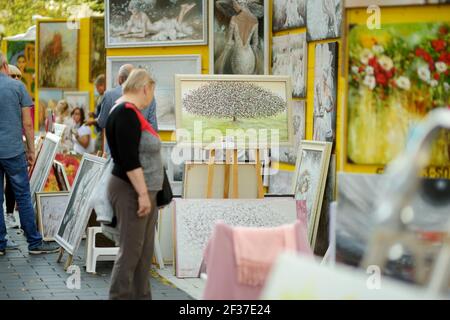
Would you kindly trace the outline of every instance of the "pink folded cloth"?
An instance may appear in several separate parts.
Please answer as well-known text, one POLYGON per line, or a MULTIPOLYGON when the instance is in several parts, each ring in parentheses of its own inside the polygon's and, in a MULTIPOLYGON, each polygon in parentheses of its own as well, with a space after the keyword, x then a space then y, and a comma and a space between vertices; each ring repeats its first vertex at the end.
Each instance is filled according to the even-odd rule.
POLYGON ((238 227, 234 228, 233 235, 235 258, 237 269, 238 282, 245 285, 258 286, 264 283, 273 264, 280 253, 287 250, 297 251, 297 242, 295 224, 271 228, 260 228, 238 227))

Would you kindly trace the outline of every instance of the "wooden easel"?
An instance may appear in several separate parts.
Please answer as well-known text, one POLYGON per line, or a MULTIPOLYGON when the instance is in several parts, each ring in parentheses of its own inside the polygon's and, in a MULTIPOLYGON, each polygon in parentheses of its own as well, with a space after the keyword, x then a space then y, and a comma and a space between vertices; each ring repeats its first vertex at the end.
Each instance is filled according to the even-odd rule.
MULTIPOLYGON (((238 181, 238 149, 226 149, 224 180, 224 191, 223 198, 228 199, 230 198, 235 199, 239 198, 238 181), (232 173, 233 183, 232 187, 231 198, 229 193, 230 187, 230 175, 232 173)), ((213 192, 213 188, 214 174, 216 166, 215 155, 215 149, 211 149, 209 152, 208 171, 207 178, 206 198, 208 199, 212 198, 213 192)), ((264 193, 261 172, 260 149, 256 149, 255 163, 255 174, 257 190, 257 198, 264 198, 264 193)))
MULTIPOLYGON (((64 268, 64 269, 66 272, 70 265, 72 265, 73 259, 73 255, 69 254, 68 258, 65 263, 64 268)), ((65 252, 64 248, 61 247, 58 255, 57 262, 58 263, 60 263, 65 252)))

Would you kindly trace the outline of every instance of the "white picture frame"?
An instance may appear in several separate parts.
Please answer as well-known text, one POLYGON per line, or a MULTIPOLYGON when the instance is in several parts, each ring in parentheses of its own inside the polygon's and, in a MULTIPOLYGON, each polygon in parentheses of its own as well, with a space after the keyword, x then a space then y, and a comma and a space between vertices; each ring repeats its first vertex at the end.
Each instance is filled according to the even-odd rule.
MULTIPOLYGON (((118 41, 114 43, 112 40, 111 27, 110 29, 111 23, 110 24, 111 17, 111 0, 105 0, 105 44, 106 48, 116 48, 139 47, 154 47, 177 46, 182 46, 203 45, 207 44, 208 39, 207 0, 192 0, 197 4, 202 4, 201 12, 202 28, 202 34, 201 39, 181 40, 157 40, 159 39, 152 40, 150 39, 146 41, 118 41)), ((121 4, 123 4, 127 7, 119 10, 122 13, 128 11, 129 0, 120 0, 121 4)), ((170 16, 169 20, 174 20, 176 19, 170 16)), ((168 18, 163 16, 159 18, 168 18)), ((158 22, 158 18, 156 18, 156 22, 158 22)))
POLYGON ((197 54, 187 54, 183 55, 132 56, 108 56, 106 64, 107 85, 107 89, 111 89, 117 85, 116 80, 118 71, 121 65, 130 63, 136 68, 141 67, 145 68, 149 72, 156 82, 155 92, 156 106, 156 113, 158 125, 158 129, 162 131, 171 131, 176 129, 175 117, 175 74, 201 74, 202 66, 202 62, 201 55, 197 54))
POLYGON ((89 203, 89 199, 103 172, 103 168, 107 161, 107 159, 95 156, 85 153, 82 159, 71 189, 68 203, 65 209, 64 214, 55 237, 55 241, 63 247, 67 253, 74 255, 79 246, 87 225, 90 215, 93 209, 89 203))
POLYGON ((30 179, 30 192, 32 200, 33 208, 36 208, 36 202, 35 193, 43 191, 44 187, 49 175, 53 162, 54 158, 55 158, 60 140, 60 137, 55 135, 51 133, 47 133, 44 138, 35 162, 30 179))
POLYGON ((36 193, 37 213, 37 222, 39 231, 42 235, 44 241, 54 241, 54 237, 61 220, 64 214, 64 211, 68 201, 70 192, 66 191, 59 192, 40 192, 36 193))
MULTIPOLYGON (((215 4, 216 0, 209 0, 209 44, 208 42, 209 49, 209 74, 222 74, 215 71, 215 18, 215 4)), ((263 48, 263 60, 264 68, 263 72, 255 73, 260 75, 265 74, 269 74, 269 55, 270 57, 269 48, 269 0, 259 0, 259 3, 264 5, 264 16, 262 19, 264 24, 263 27, 263 35, 264 41, 263 48)))
POLYGON ((301 144, 298 151, 295 175, 293 180, 292 191, 296 200, 306 200, 308 239, 314 251, 321 210, 331 153, 331 143, 327 142, 310 141, 304 140, 301 144))

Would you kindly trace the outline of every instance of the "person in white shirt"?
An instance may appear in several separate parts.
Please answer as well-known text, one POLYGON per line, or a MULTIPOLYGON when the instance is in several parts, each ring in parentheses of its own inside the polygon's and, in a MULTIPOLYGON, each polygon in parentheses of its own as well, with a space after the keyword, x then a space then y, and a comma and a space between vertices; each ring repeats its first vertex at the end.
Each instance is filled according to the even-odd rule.
POLYGON ((75 124, 72 130, 73 151, 79 154, 89 153, 90 154, 94 153, 95 149, 95 142, 91 135, 91 130, 88 126, 84 124, 85 120, 85 116, 84 111, 82 108, 77 107, 72 110, 71 115, 73 120, 75 124))

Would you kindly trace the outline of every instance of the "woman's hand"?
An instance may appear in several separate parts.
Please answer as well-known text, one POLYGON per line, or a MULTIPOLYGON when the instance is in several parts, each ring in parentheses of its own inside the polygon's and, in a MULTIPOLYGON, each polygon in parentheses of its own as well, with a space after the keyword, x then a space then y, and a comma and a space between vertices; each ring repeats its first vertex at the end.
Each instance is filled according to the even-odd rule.
POLYGON ((138 212, 137 210, 138 217, 142 218, 150 214, 152 208, 148 193, 146 192, 138 196, 138 212))

